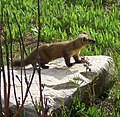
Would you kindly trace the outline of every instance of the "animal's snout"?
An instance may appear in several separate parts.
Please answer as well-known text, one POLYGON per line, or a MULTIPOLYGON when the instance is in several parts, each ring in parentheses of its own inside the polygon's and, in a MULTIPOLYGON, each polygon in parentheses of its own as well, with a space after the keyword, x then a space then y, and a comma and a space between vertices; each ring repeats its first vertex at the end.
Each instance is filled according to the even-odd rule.
POLYGON ((92 43, 90 44, 97 42, 93 39, 89 39, 89 43, 92 43))

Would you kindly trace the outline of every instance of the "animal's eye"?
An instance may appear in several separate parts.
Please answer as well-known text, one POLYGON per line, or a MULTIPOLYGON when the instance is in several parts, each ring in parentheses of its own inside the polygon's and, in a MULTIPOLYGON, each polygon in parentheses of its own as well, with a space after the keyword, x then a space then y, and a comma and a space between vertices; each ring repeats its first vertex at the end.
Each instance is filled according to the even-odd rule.
POLYGON ((84 44, 86 41, 87 43, 87 38, 85 36, 83 39, 84 44))

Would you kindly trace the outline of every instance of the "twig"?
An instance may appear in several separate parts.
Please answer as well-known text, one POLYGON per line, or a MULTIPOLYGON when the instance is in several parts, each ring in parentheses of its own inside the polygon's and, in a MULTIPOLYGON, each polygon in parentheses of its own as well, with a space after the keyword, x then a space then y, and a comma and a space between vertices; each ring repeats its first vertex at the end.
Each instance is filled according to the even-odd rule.
POLYGON ((85 63, 83 64, 85 68, 86 66, 86 73, 88 69, 90 72, 91 70, 91 68, 89 68, 89 65, 85 63))
MULTIPOLYGON (((5 108, 5 117, 8 117, 9 109, 9 105, 7 92, 7 88, 6 77, 5 72, 4 63, 2 69, 3 73, 3 77, 4 87, 4 94, 5 108)), ((4 31, 4 37, 6 41, 6 33, 4 31)), ((3 61, 2 60, 2 62, 3 62, 3 61)))
MULTIPOLYGON (((45 117, 46 117, 45 110, 43 103, 43 99, 42 90, 41 75, 41 70, 39 65, 38 71, 37 69, 39 77, 39 79, 40 93, 40 99, 42 110, 42 115, 40 116, 45 117)), ((40 55, 38 54, 38 50, 40 39, 40 0, 38 0, 38 38, 37 47, 37 51, 36 58, 38 58, 38 64, 40 65, 40 55)))
POLYGON ((34 67, 32 77, 28 86, 26 90, 26 92, 23 100, 21 105, 18 110, 13 116, 14 117, 18 117, 18 116, 22 109, 26 100, 29 90, 33 80, 35 72, 35 68, 34 67))
MULTIPOLYGON (((29 92, 32 102, 35 108, 35 104, 32 95, 29 89, 29 92)), ((25 82, 26 82, 27 88, 28 88, 29 83, 27 79, 27 77, 25 77, 25 82)), ((18 77, 18 75, 16 75, 17 80, 18 79, 18 81, 21 83, 21 81, 20 78, 18 77)), ((26 75, 25 75, 26 76, 26 75)))
POLYGON ((20 46, 21 58, 21 90, 22 102, 23 100, 23 91, 22 78, 22 73, 23 75, 22 70, 22 62, 24 59, 24 51, 27 57, 27 53, 24 46, 22 35, 21 29, 18 21, 16 16, 14 12, 13 13, 14 17, 19 30, 19 31, 21 42, 19 41, 20 46))
MULTIPOLYGON (((4 90, 4 98, 5 112, 5 116, 8 115, 7 106, 7 92, 6 79, 4 66, 3 59, 2 46, 1 41, 1 37, 0 40, 0 81, 1 79, 1 70, 3 72, 3 76, 4 90)), ((2 0, 1 1, 2 6, 1 4, 2 8, 1 6, 1 24, 0 35, 0 37, 3 32, 3 27, 4 29, 3 24, 3 11, 4 5, 2 4, 3 2, 2 0)), ((0 113, 2 116, 2 109, 1 111, 2 107, 2 103, 0 103, 0 113)), ((0 96, 0 100, 1 102, 1 98, 0 96)), ((1 96, 1 91, 0 94, 1 96)), ((1 83, 0 82, 0 84, 1 84, 1 83)), ((1 89, 0 88, 0 90, 1 90, 1 89)))
MULTIPOLYGON (((5 107, 6 114, 5 112, 6 117, 8 116, 9 112, 9 106, 10 92, 10 86, 11 88, 10 81, 10 67, 9 62, 10 64, 9 57, 9 52, 8 45, 6 37, 6 32, 4 32, 5 43, 6 51, 6 56, 7 66, 7 70, 8 78, 7 76, 8 80, 8 94, 6 102, 6 109, 5 107)), ((8 20, 8 11, 7 13, 7 22, 8 20)))
POLYGON ((20 38, 22 43, 23 49, 26 55, 27 56, 28 56, 27 52, 26 52, 23 40, 22 35, 22 34, 19 23, 14 12, 13 13, 14 17, 18 27, 20 35, 20 38))
POLYGON ((13 39, 12 36, 10 25, 8 13, 7 12, 7 16, 8 28, 10 36, 10 53, 11 57, 10 55, 11 60, 11 64, 12 72, 12 79, 14 92, 15 102, 16 100, 16 106, 19 107, 19 106, 16 93, 15 83, 14 78, 13 65, 13 61, 12 48, 13 39))
POLYGON ((1 91, 1 80, 2 66, 3 66, 2 63, 2 49, 1 40, 2 30, 3 32, 2 20, 0 23, 0 116, 2 116, 2 104, 1 100, 2 102, 1 91))
POLYGON ((90 71, 92 70, 88 67, 91 65, 86 59, 85 61, 85 57, 82 57, 81 60, 82 63, 85 63, 83 64, 85 68, 86 66, 86 73, 88 69, 90 71))
MULTIPOLYGON (((20 46, 21 56, 21 90, 22 100, 23 102, 23 91, 22 78, 22 62, 24 59, 24 51, 26 55, 28 58, 27 52, 26 52, 23 40, 21 29, 18 21, 16 16, 14 12, 13 13, 14 17, 18 27, 20 35, 21 42, 19 42, 20 46)), ((24 71, 25 73, 25 70, 24 71)))
POLYGON ((16 77, 21 84, 21 81, 19 77, 18 76, 17 74, 16 77))
POLYGON ((23 100, 23 82, 22 84, 23 80, 23 76, 22 78, 23 72, 22 67, 22 63, 24 56, 22 45, 19 41, 20 48, 21 58, 21 92, 22 102, 23 100))
MULTIPOLYGON (((29 94, 30 94, 31 99, 34 106, 35 107, 35 104, 32 95, 29 89, 29 94)), ((28 85, 29 85, 29 83, 27 79, 27 77, 25 77, 25 81, 28 89, 28 85)), ((25 73, 26 74, 26 73, 25 73)), ((26 76, 26 75, 25 76, 26 76)))

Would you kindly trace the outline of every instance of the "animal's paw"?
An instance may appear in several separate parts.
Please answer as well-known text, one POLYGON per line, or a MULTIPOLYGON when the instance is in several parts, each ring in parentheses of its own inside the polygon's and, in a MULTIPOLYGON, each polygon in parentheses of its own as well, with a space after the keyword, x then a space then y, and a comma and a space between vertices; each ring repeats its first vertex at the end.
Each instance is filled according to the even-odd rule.
POLYGON ((71 67, 74 65, 74 64, 75 63, 71 63, 66 66, 71 67))
POLYGON ((49 69, 49 66, 42 66, 43 69, 49 69))

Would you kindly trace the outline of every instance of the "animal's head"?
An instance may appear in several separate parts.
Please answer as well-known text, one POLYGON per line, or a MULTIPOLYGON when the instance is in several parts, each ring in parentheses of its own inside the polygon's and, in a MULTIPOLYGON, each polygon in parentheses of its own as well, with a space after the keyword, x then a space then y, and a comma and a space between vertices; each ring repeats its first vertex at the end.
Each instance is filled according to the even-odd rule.
POLYGON ((89 37, 88 36, 86 33, 84 33, 80 34, 77 38, 77 40, 79 40, 82 45, 86 45, 90 44, 95 43, 95 40, 89 37))

